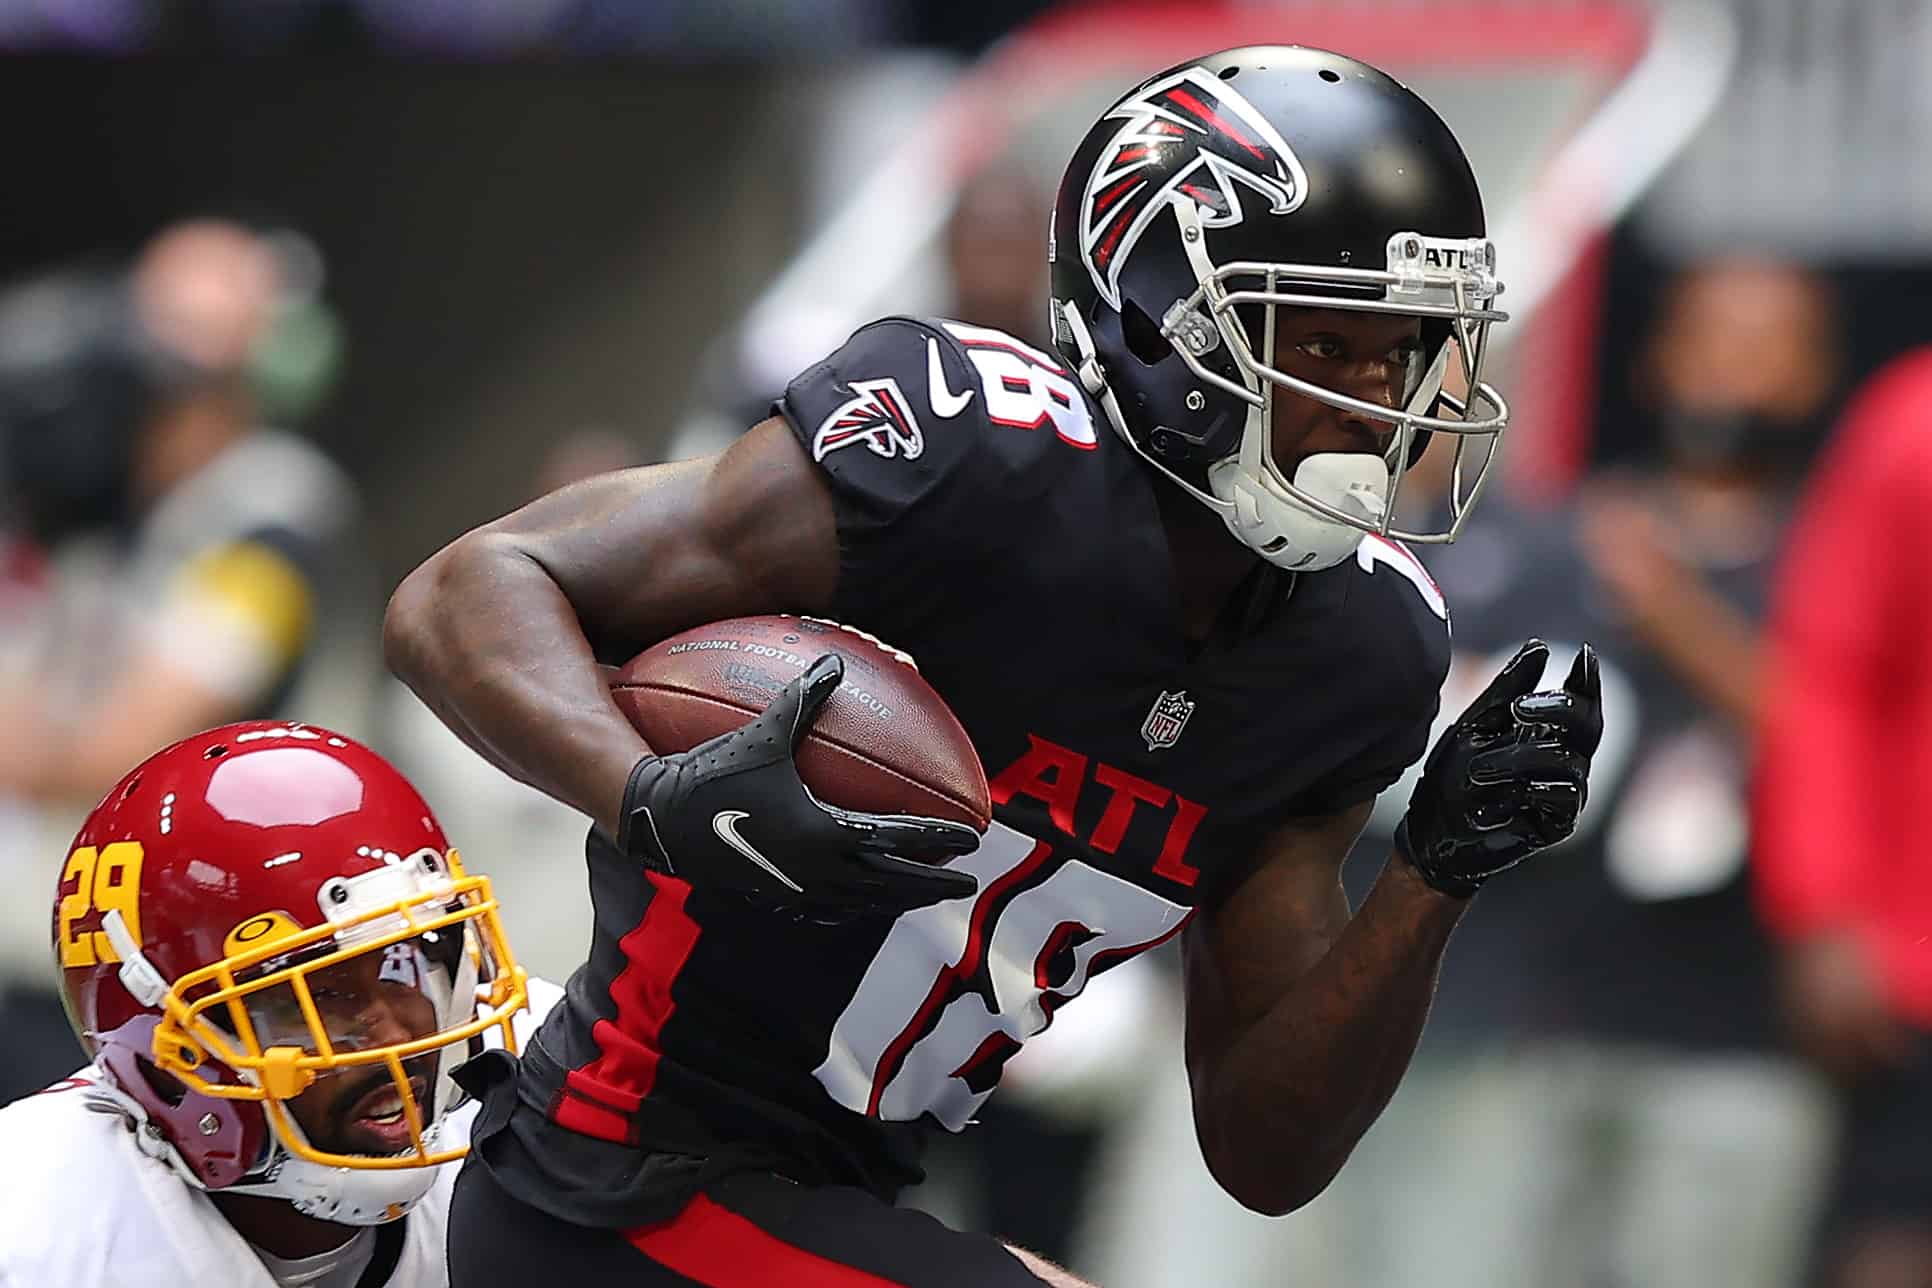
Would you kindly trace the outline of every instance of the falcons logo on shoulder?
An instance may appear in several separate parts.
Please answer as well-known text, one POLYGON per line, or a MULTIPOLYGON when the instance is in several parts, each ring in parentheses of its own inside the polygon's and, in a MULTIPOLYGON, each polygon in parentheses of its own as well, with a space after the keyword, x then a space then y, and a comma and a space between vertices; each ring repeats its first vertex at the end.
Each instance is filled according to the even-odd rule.
POLYGON ((1303 202, 1308 182, 1300 163, 1276 129, 1227 82, 1200 67, 1189 67, 1152 85, 1108 113, 1126 122, 1101 151, 1088 181, 1082 205, 1080 251, 1098 291, 1114 309, 1120 307, 1119 274, 1135 243, 1169 200, 1184 197, 1197 203, 1205 227, 1238 225, 1244 215, 1238 184, 1267 201, 1270 214, 1288 214, 1303 202))
POLYGON ((837 407, 821 423, 813 436, 812 451, 815 461, 822 461, 831 451, 861 443, 878 457, 916 459, 924 452, 923 434, 902 391, 892 378, 849 382, 856 396, 837 407))

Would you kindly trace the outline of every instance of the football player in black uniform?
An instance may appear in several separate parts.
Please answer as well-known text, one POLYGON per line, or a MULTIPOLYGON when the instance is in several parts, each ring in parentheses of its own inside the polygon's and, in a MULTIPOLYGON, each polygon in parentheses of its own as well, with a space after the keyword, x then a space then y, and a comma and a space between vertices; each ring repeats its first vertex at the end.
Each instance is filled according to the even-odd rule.
POLYGON ((1446 938, 1483 881, 1572 830, 1601 724, 1589 649, 1559 689, 1536 692, 1547 650, 1532 640, 1436 744, 1380 883, 1352 917, 1337 873, 1377 794, 1423 752, 1447 658, 1447 612, 1431 580, 1393 536, 1446 540, 1488 474, 1508 413, 1480 369, 1499 289, 1475 179, 1451 132, 1419 98, 1369 65, 1315 49, 1248 46, 1176 66, 1131 91, 1091 129, 1066 171, 1050 235, 1054 353, 959 321, 886 318, 795 379, 770 417, 717 457, 610 475, 560 491, 449 545, 398 589, 385 625, 391 664, 473 747, 594 819, 588 859, 597 926, 589 959, 523 1057, 469 1066, 485 1105, 452 1215, 452 1279, 459 1287, 515 1283, 980 1285, 1078 1282, 1035 1257, 891 1206, 928 1127, 964 1128, 1014 1051, 1106 966, 1184 932, 1188 1061, 1203 1156, 1226 1191, 1254 1210, 1285 1213, 1320 1193, 1393 1092, 1417 1040, 1446 938), (798 674, 760 719, 688 753, 656 755, 613 704, 598 666, 703 621, 775 610, 838 619, 906 648, 963 721, 988 771, 997 820, 983 841, 953 824, 830 812, 802 790, 789 751, 842 674, 801 619, 798 674), (1424 448, 1461 453, 1446 532, 1392 532, 1392 493, 1424 448))

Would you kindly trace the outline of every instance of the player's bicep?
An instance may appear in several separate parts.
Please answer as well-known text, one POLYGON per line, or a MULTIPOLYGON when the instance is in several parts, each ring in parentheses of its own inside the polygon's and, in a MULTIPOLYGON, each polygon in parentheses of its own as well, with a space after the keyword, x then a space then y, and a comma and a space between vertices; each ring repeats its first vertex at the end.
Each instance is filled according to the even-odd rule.
POLYGON ((769 611, 824 611, 837 576, 838 550, 832 502, 822 477, 782 421, 765 421, 716 456, 612 473, 565 487, 485 528, 543 567, 570 601, 594 646, 619 653, 706 621, 769 611))
POLYGON ((1292 821, 1266 840, 1261 857, 1242 882, 1196 914, 1183 938, 1187 1060, 1198 1089, 1203 1071, 1248 1027, 1268 1012, 1329 949, 1349 919, 1350 910, 1340 877, 1342 862, 1367 820, 1372 803, 1365 801, 1324 817, 1292 821))
POLYGON ((1012 457, 999 451, 998 435, 1018 432, 991 419, 988 384, 966 349, 944 325, 894 317, 863 327, 834 353, 794 378, 775 407, 823 477, 833 499, 839 557, 834 615, 896 638, 910 637, 950 610, 951 587, 997 576, 1003 554, 1028 519, 1019 498, 1039 481, 1016 478, 1012 457))

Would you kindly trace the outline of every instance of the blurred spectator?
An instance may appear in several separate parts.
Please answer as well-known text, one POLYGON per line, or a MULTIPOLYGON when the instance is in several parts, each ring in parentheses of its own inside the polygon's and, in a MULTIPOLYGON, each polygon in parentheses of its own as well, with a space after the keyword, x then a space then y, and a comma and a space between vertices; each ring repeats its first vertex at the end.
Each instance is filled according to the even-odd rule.
POLYGON ((953 297, 942 310, 947 316, 1004 331, 1036 345, 1051 345, 1047 312, 1040 302, 1048 296, 1045 242, 1049 212, 1047 196, 1018 167, 995 167, 979 174, 964 187, 944 233, 946 277, 953 297))
POLYGON ((1755 855, 1763 911, 1781 942, 1784 1012, 1802 1049, 1846 1089, 1846 1124, 1818 1253, 1819 1281, 1829 1288, 1925 1288, 1932 1283, 1932 857, 1920 828, 1921 792, 1932 788, 1932 509, 1932 350, 1920 350, 1882 371, 1856 399, 1837 431, 1804 503, 1780 577, 1770 640, 1770 674, 1754 803, 1760 843, 1755 855))
POLYGON ((345 478, 304 441, 257 426, 252 361, 273 329, 282 293, 282 262, 269 243, 246 228, 217 221, 190 221, 165 229, 147 245, 125 277, 71 276, 16 289, 0 305, 0 456, 11 521, 46 562, 28 612, 9 623, 0 652, 0 829, 0 976, 6 980, 5 1020, 47 1035, 9 1048, 0 1100, 34 1088, 67 1070, 75 1058, 51 986, 45 892, 73 824, 129 764, 196 729, 281 710, 333 609, 331 560, 349 527, 354 502, 345 478))
POLYGON ((1486 557, 1481 544, 1444 551, 1435 563, 1459 612, 1460 643, 1482 649, 1526 628, 1597 641, 1625 702, 1614 711, 1606 678, 1606 719, 1620 725, 1623 755, 1600 757, 1590 817, 1564 864, 1550 864, 1518 909, 1514 928, 1525 954, 1524 1039, 1507 1075, 1520 1133, 1514 1192, 1497 1208, 1521 1223, 1497 1232, 1521 1259, 1490 1282, 1770 1288, 1796 1282, 1830 1121, 1821 1092, 1780 1050, 1771 996, 1769 952, 1748 903, 1745 781, 1762 690, 1758 625, 1786 513, 1790 463, 1799 458, 1837 384, 1836 317, 1827 287, 1796 266, 1725 258, 1689 269, 1673 283, 1639 356, 1637 392, 1653 423, 1659 467, 1627 478, 1598 479, 1543 545, 1515 544, 1518 570, 1495 579, 1502 591, 1487 602, 1455 584, 1477 570, 1457 564, 1486 557))

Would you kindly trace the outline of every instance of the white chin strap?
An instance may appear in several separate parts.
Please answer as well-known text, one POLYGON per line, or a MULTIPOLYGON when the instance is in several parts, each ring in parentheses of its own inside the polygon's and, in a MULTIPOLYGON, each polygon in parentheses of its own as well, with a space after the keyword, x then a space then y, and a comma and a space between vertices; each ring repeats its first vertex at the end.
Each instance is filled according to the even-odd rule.
MULTIPOLYGON (((1291 496, 1259 462, 1245 461, 1257 436, 1249 435, 1242 451, 1213 463, 1208 470, 1209 487, 1224 506, 1217 507, 1232 534, 1271 564, 1292 571, 1317 571, 1334 566, 1353 555, 1365 534, 1365 529, 1321 515, 1291 496)), ((1292 481, 1299 491, 1372 527, 1379 526, 1387 509, 1391 478, 1386 464, 1378 457, 1364 453, 1317 453, 1302 460, 1292 481)))
POLYGON ((1086 390, 1096 398, 1119 437, 1147 462, 1200 502, 1221 516, 1233 536, 1273 565, 1295 571, 1317 571, 1337 565, 1354 553, 1368 529, 1380 527, 1388 507, 1392 479, 1383 459, 1364 453, 1320 453, 1306 458, 1297 469, 1293 485, 1312 498, 1365 522, 1361 528, 1322 515, 1292 497, 1261 458, 1267 439, 1263 409, 1251 407, 1240 451, 1212 463, 1207 470, 1210 492, 1201 491, 1143 448, 1128 428, 1117 399, 1105 379, 1091 335, 1077 309, 1063 302, 1056 304, 1061 318, 1083 359, 1076 372, 1086 390))
POLYGON ((439 1167, 374 1170, 328 1167, 282 1153, 267 1179, 228 1186, 220 1192, 252 1194, 284 1200, 305 1216, 341 1224, 361 1226, 382 1224, 401 1218, 422 1199, 434 1184, 440 1171, 439 1167))

